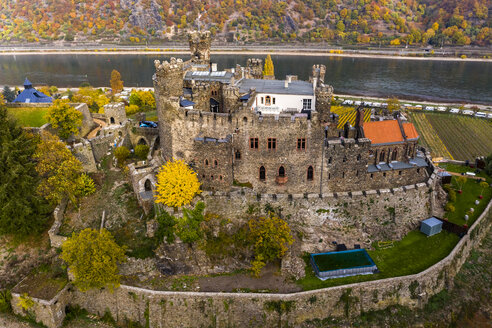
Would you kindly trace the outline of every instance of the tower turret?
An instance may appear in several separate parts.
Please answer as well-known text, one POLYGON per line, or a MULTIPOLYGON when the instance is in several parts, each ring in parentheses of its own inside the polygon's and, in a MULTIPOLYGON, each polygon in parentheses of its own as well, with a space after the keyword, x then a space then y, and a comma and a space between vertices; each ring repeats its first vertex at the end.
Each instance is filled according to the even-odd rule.
POLYGON ((198 64, 204 64, 209 65, 210 63, 211 34, 210 31, 194 31, 189 33, 188 34, 188 38, 191 54, 191 62, 198 64))
POLYGON ((330 120, 331 102, 332 97, 333 93, 333 87, 329 85, 323 85, 315 88, 316 102, 316 110, 319 114, 319 119, 321 123, 325 123, 330 120))

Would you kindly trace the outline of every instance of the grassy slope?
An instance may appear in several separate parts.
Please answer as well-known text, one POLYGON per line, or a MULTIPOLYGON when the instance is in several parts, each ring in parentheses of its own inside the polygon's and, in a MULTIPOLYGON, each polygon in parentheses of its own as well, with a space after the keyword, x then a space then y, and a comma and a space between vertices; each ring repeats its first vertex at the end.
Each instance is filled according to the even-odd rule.
POLYGON ((19 108, 7 108, 8 113, 17 120, 20 125, 24 127, 40 127, 48 121, 44 118, 47 112, 47 108, 37 108, 21 107, 19 108))

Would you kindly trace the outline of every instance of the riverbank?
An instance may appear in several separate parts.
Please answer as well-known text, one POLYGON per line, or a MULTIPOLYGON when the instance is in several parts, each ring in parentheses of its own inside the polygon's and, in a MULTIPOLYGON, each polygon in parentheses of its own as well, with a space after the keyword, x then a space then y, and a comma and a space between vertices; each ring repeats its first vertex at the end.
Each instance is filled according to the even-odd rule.
MULTIPOLYGON (((368 58, 389 59, 412 60, 439 61, 463 61, 486 62, 492 62, 492 48, 487 55, 482 55, 481 59, 475 57, 471 58, 463 53, 468 51, 460 50, 454 50, 453 54, 448 51, 437 50, 434 54, 426 50, 410 50, 406 49, 384 50, 366 50, 303 48, 281 48, 277 47, 267 48, 260 47, 251 49, 250 48, 232 47, 230 48, 219 48, 211 49, 211 55, 258 55, 265 56, 269 54, 277 56, 305 56, 328 57, 368 58)), ((98 48, 64 49, 50 48, 0 49, 0 55, 54 55, 58 54, 63 55, 72 54, 76 55, 81 54, 106 55, 137 55, 174 54, 178 55, 189 54, 188 48, 184 47, 175 47, 174 49, 152 48, 133 48, 98 48)))

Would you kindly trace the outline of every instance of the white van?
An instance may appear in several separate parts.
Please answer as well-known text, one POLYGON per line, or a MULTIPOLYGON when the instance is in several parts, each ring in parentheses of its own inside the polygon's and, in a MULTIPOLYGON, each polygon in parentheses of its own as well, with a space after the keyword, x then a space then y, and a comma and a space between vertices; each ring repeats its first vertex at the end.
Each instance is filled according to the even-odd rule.
POLYGON ((474 114, 474 111, 472 110, 464 110, 462 113, 465 115, 470 115, 470 116, 474 114))
POLYGON ((446 111, 447 108, 443 106, 439 106, 438 108, 437 106, 437 111, 443 112, 446 111))
POLYGON ((457 114, 461 111, 457 108, 451 108, 449 112, 453 114, 457 114))
POLYGON ((482 118, 486 118, 486 113, 482 112, 476 112, 475 115, 475 117, 482 118))
POLYGON ((435 109, 435 107, 431 106, 426 106, 424 109, 424 110, 429 111, 434 111, 435 109))

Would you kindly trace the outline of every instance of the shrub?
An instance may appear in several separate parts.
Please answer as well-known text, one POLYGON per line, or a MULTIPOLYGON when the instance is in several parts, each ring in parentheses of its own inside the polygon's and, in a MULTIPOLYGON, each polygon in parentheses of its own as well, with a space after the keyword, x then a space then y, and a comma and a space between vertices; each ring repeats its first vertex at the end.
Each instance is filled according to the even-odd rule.
POLYGON ((126 113, 127 115, 131 115, 136 113, 139 112, 139 107, 137 105, 131 104, 130 105, 125 107, 126 113))
POLYGON ((86 196, 92 194, 96 191, 96 188, 93 179, 86 174, 84 173, 85 174, 81 174, 76 183, 77 187, 76 194, 81 197, 86 196))
POLYGON ((121 168, 123 166, 127 158, 130 156, 130 152, 127 147, 123 146, 121 146, 116 149, 114 154, 118 162, 118 164, 121 168))
POLYGON ((456 192, 452 189, 450 189, 448 196, 450 202, 455 202, 456 200, 456 192))
POLYGON ((12 297, 10 292, 7 288, 6 290, 0 290, 0 313, 12 312, 11 311, 11 299, 12 297))
POLYGON ((135 154, 139 159, 144 160, 146 159, 150 149, 148 145, 140 144, 135 147, 135 154))
POLYGON ((451 212, 455 212, 455 206, 449 203, 447 204, 446 204, 445 208, 446 212, 453 213, 451 212))
POLYGON ((183 218, 177 219, 177 235, 183 242, 188 243, 192 243, 202 238, 203 232, 200 225, 204 218, 203 212, 205 208, 204 202, 198 202, 193 210, 183 208, 183 218))
POLYGON ((168 243, 173 243, 175 239, 175 234, 176 218, 171 215, 165 211, 163 211, 157 215, 156 219, 158 223, 158 227, 155 233, 155 237, 158 244, 165 238, 168 243))

